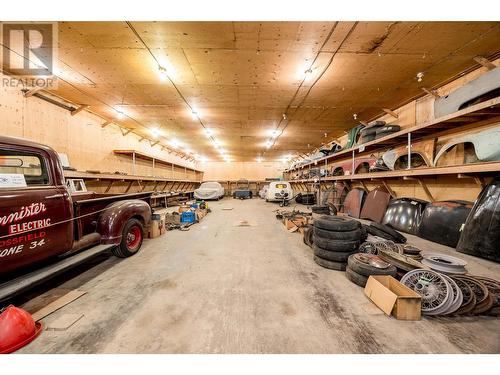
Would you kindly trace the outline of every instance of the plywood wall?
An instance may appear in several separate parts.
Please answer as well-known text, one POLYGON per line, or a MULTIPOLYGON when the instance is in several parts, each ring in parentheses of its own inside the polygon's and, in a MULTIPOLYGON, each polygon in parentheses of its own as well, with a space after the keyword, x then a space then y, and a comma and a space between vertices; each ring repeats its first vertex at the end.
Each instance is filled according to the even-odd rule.
MULTIPOLYGON (((134 149, 174 163, 184 165, 191 168, 196 166, 192 163, 161 150, 159 146, 151 147, 147 141, 139 142, 139 136, 132 134, 122 135, 119 128, 112 124, 102 129, 103 120, 89 112, 83 111, 72 117, 70 112, 35 97, 24 98, 20 89, 0 87, 0 134, 6 136, 21 137, 51 146, 58 152, 68 154, 71 166, 83 171, 88 170, 95 170, 114 173, 116 171, 133 174, 131 158, 120 157, 113 154, 113 149, 134 149)), ((139 162, 136 168, 136 175, 148 176, 153 175, 152 163, 146 162, 139 162)), ((172 177, 171 167, 157 165, 154 171, 154 176, 172 177)), ((183 169, 176 172, 179 178, 186 178, 183 169)))
POLYGON ((265 178, 276 177, 282 177, 285 164, 278 162, 264 162, 260 163, 256 162, 233 162, 229 163, 223 162, 208 162, 199 165, 204 172, 204 180, 236 180, 240 179, 257 180, 264 180, 265 178))

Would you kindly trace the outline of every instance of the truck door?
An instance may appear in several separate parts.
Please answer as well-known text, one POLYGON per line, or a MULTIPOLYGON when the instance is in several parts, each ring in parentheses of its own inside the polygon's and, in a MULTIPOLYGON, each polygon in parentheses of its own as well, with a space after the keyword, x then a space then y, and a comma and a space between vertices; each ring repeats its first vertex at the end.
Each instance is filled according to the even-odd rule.
POLYGON ((73 238, 72 208, 70 197, 62 181, 56 181, 57 176, 53 171, 55 165, 48 154, 40 150, 18 149, 0 144, 0 275, 64 252, 71 249, 73 238))

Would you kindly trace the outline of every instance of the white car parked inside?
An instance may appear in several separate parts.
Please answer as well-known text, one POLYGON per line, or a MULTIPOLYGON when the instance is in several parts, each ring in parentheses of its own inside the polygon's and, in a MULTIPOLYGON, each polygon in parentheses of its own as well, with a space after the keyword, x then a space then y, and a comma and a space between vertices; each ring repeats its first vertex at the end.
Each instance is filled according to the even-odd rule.
POLYGON ((293 191, 289 182, 283 181, 275 181, 270 183, 266 195, 266 202, 273 201, 282 201, 285 197, 288 201, 293 198, 293 191))
POLYGON ((198 189, 194 190, 194 196, 196 199, 207 200, 216 200, 221 199, 224 195, 224 189, 219 182, 203 182, 198 189))

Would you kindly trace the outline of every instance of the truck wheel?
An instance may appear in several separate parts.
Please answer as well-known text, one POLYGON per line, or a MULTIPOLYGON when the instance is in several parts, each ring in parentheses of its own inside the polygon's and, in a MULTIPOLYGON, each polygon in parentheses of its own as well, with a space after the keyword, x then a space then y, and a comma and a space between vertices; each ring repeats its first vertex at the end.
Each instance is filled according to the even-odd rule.
POLYGON ((122 239, 120 245, 116 247, 113 251, 114 255, 121 258, 130 257, 138 252, 142 245, 144 234, 144 229, 143 225, 139 220, 135 219, 129 219, 124 226, 122 232, 122 239))

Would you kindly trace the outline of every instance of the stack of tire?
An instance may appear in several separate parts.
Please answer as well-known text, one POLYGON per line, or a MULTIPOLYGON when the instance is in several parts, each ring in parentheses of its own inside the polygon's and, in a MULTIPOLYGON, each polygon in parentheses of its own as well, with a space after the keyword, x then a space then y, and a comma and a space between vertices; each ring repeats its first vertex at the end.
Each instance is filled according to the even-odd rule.
POLYGON ((356 253, 348 257, 348 264, 346 270, 346 278, 358 286, 365 287, 369 276, 374 275, 389 275, 395 277, 397 273, 397 268, 381 259, 376 254, 356 253))
POLYGON ((342 271, 346 269, 348 257, 357 252, 360 244, 366 239, 366 232, 357 220, 347 219, 336 216, 328 216, 324 215, 314 220, 313 239, 314 261, 319 265, 325 268, 342 271))

